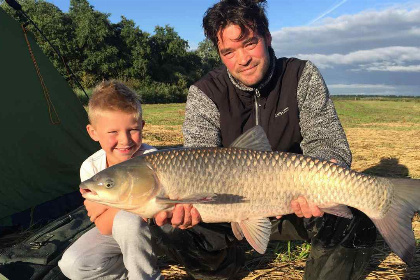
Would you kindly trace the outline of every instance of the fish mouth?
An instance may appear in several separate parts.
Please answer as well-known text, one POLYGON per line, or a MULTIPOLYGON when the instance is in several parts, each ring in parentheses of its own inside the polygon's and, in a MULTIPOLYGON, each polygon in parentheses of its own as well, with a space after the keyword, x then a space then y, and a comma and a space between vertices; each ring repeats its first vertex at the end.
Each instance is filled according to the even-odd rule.
POLYGON ((81 188, 80 191, 82 194, 83 195, 97 195, 95 196, 99 195, 93 190, 91 190, 87 188, 85 189, 86 188, 81 188))
POLYGON ((82 183, 81 183, 79 187, 81 193, 84 198, 91 198, 98 197, 98 193, 88 187, 86 184, 82 183))

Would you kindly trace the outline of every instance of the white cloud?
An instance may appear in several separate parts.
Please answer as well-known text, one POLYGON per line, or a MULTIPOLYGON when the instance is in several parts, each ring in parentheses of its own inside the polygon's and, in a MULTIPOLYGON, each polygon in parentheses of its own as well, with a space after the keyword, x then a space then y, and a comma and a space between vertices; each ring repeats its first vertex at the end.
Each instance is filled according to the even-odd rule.
POLYGON ((353 65, 353 70, 384 71, 390 71, 394 72, 400 69, 405 72, 409 71, 411 72, 420 71, 419 65, 405 65, 403 63, 420 62, 420 47, 409 47, 391 46, 393 47, 388 47, 357 51, 346 54, 328 54, 330 55, 322 54, 297 54, 296 56, 302 59, 307 59, 312 61, 321 69, 332 68, 336 65, 353 65))
POLYGON ((420 38, 420 8, 410 9, 389 9, 382 11, 368 11, 353 15, 344 15, 334 19, 331 18, 325 19, 318 25, 314 26, 292 27, 284 28, 279 31, 272 32, 273 42, 273 46, 277 53, 289 56, 298 53, 316 53, 327 54, 331 52, 338 53, 346 53, 362 49, 383 47, 395 45, 402 46, 418 46, 420 38))
POLYGON ((366 68, 366 70, 371 71, 378 71, 397 72, 420 72, 420 65, 416 65, 402 66, 398 65, 394 66, 389 66, 383 65, 385 66, 374 67, 376 66, 371 66, 366 68))
POLYGON ((384 9, 379 11, 371 10, 352 15, 345 15, 335 18, 327 18, 320 20, 311 26, 291 27, 272 32, 272 45, 278 57, 296 57, 311 60, 320 70, 333 94, 349 94, 354 93, 375 94, 420 95, 420 5, 405 4, 384 9))

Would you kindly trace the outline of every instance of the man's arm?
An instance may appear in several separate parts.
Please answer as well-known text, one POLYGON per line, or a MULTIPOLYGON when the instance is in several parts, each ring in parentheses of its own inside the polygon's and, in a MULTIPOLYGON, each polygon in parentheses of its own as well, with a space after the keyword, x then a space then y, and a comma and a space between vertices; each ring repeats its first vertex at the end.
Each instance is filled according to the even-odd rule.
POLYGON ((303 139, 301 143, 301 147, 304 155, 310 156, 326 160, 336 159, 337 163, 343 166, 350 167, 352 159, 351 152, 343 129, 337 115, 333 102, 330 97, 327 87, 318 69, 309 60, 305 66, 298 84, 297 97, 299 112, 301 132, 303 139))
POLYGON ((190 87, 187 99, 185 113, 185 118, 183 126, 184 147, 199 147, 203 146, 210 147, 216 147, 221 146, 220 125, 220 114, 216 106, 211 99, 194 85, 190 87))
MULTIPOLYGON (((301 147, 304 155, 315 157, 337 163, 343 166, 350 167, 352 158, 350 149, 343 129, 339 120, 333 103, 330 97, 326 84, 317 68, 308 60, 299 81, 297 92, 301 132, 303 139, 301 143, 301 147)), ((291 207, 297 216, 309 218, 313 216, 322 216, 323 212, 316 206, 307 201, 304 197, 299 197, 298 199, 291 202, 291 207)))

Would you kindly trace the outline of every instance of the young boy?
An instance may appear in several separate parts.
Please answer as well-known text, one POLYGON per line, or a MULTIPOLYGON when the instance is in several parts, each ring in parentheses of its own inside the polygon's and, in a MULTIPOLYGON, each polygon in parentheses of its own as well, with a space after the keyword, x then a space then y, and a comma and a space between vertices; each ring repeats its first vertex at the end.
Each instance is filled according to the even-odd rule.
MULTIPOLYGON (((85 205, 90 219, 96 226, 82 236, 71 246, 66 250, 58 264, 64 275, 71 279, 163 279, 157 266, 151 243, 151 235, 147 223, 139 216, 134 214, 93 202, 85 200, 85 205)), ((136 156, 157 150, 142 142, 142 129, 144 125, 141 104, 135 93, 123 84, 115 81, 106 81, 101 83, 95 88, 89 103, 89 123, 86 128, 92 140, 99 142, 102 149, 93 154, 83 162, 80 171, 81 181, 87 180, 103 169, 122 162, 136 156)))

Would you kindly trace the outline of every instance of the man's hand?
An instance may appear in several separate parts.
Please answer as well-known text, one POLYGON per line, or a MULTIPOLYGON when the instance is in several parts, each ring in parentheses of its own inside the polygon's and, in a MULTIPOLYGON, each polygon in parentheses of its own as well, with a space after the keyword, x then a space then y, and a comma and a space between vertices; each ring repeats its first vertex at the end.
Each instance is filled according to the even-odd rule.
MULTIPOLYGON (((317 206, 311 203, 308 203, 306 199, 305 198, 301 196, 302 197, 298 197, 298 199, 291 201, 291 207, 296 215, 299 217, 311 218, 312 217, 319 217, 323 216, 324 212, 320 210, 317 206)), ((338 163, 336 159, 331 159, 330 161, 334 163, 338 163)), ((279 219, 283 216, 276 216, 277 219, 279 219)))
MULTIPOLYGON (((308 218, 315 217, 319 217, 323 216, 324 212, 320 210, 317 206, 311 203, 308 203, 306 199, 304 197, 300 196, 298 199, 291 201, 291 207, 294 212, 298 217, 303 218, 303 217, 308 218)), ((276 216, 277 219, 279 219, 283 216, 276 216)))
POLYGON ((155 221, 158 226, 161 226, 167 223, 171 223, 173 227, 177 227, 181 229, 186 229, 194 226, 201 221, 201 217, 197 209, 190 204, 177 204, 172 211, 162 211, 155 215, 155 221))
POLYGON ((107 210, 111 207, 109 207, 95 202, 90 201, 85 199, 84 204, 87 210, 87 214, 92 222, 96 222, 94 221, 107 210))
POLYGON ((308 203, 306 199, 305 198, 301 196, 291 202, 291 206, 295 214, 299 217, 311 218, 312 217, 321 217, 324 213, 324 212, 320 210, 317 206, 311 203, 308 203))

